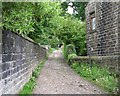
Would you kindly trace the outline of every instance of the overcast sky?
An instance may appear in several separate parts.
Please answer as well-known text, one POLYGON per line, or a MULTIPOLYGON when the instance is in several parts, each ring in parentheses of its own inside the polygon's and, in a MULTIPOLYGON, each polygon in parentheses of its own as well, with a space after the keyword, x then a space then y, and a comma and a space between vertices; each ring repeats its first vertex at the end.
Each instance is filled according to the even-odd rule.
MULTIPOLYGON (((68 11, 66 11, 70 14, 73 14, 73 8, 69 6, 68 7, 68 11)), ((69 5, 72 5, 72 3, 69 3, 69 5)))

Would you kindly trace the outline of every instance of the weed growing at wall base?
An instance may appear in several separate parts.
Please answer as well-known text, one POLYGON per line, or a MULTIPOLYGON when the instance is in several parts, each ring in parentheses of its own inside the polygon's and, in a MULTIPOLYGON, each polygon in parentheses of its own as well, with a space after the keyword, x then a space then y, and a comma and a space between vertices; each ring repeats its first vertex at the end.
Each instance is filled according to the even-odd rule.
POLYGON ((73 63, 71 66, 71 68, 75 70, 80 76, 84 77, 89 80, 93 82, 102 88, 111 93, 116 93, 116 92, 118 88, 118 79, 115 74, 110 73, 108 70, 109 69, 103 68, 98 67, 100 66, 94 65, 93 65, 91 69, 88 64, 84 63, 73 63))
POLYGON ((32 73, 32 76, 29 81, 25 84, 23 88, 19 93, 20 95, 25 94, 32 94, 33 91, 36 85, 36 80, 38 77, 40 73, 42 68, 43 68, 44 62, 43 61, 41 62, 40 63, 32 73))

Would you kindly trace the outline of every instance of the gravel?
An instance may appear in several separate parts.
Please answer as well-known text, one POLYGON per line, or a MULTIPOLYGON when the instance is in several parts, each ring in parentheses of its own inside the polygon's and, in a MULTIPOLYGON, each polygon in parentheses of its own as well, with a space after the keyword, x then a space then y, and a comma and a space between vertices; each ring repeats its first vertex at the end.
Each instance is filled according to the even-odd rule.
POLYGON ((63 58, 61 50, 56 50, 58 51, 54 51, 49 57, 45 64, 37 81, 37 85, 34 91, 34 94, 105 94, 105 92, 93 84, 81 77, 71 69, 69 65, 65 62, 64 58, 63 58))

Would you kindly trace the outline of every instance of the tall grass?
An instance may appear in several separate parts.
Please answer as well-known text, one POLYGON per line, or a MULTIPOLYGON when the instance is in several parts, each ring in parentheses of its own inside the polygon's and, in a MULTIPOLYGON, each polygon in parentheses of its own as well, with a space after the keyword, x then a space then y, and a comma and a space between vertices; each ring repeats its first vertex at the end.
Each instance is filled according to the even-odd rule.
POLYGON ((95 83, 99 86, 103 88, 110 93, 116 93, 118 88, 118 79, 116 75, 117 74, 113 74, 109 72, 107 68, 101 68, 95 64, 93 64, 92 68, 90 67, 89 66, 87 63, 73 63, 71 66, 71 68, 75 70, 75 72, 76 72, 81 76, 95 83))

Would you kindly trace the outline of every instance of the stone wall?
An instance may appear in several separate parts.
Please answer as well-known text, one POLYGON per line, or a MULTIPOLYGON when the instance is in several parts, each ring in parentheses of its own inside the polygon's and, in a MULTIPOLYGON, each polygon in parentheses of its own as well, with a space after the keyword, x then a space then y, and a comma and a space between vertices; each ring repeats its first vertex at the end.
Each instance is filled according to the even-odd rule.
MULTIPOLYGON (((118 53, 120 56, 120 0, 119 2, 118 9, 119 7, 118 14, 118 49, 119 53, 118 53)), ((119 60, 120 62, 120 57, 119 60)), ((120 63, 119 62, 119 64, 120 64, 120 63)))
POLYGON ((120 28, 120 23, 119 19, 120 11, 119 13, 120 9, 120 2, 92 2, 88 4, 86 8, 86 16, 87 32, 87 45, 88 53, 89 55, 100 56, 107 56, 116 55, 120 54, 119 48, 118 37, 119 37, 118 35, 120 28), (91 20, 91 16, 92 12, 95 12, 96 24, 96 29, 94 30, 91 29, 91 22, 92 22, 91 20))
POLYGON ((98 64, 99 66, 103 68, 104 67, 110 68, 109 69, 110 71, 115 73, 120 74, 120 67, 118 65, 118 61, 119 59, 117 58, 120 58, 120 56, 116 55, 114 56, 90 56, 92 57, 86 56, 81 56, 75 57, 70 59, 69 63, 72 64, 74 63, 72 62, 77 62, 81 63, 82 62, 90 64, 90 63, 94 64, 98 64))
POLYGON ((46 55, 46 49, 18 35, 9 31, 5 30, 0 33, 0 39, 3 39, 1 40, 0 41, 0 94, 14 94, 18 92, 29 79, 31 75, 32 71, 36 66, 42 59, 45 59, 46 55), (2 52, 1 50, 2 47, 2 52), (2 42, 2 46, 1 44, 2 42))
POLYGON ((2 62, 2 32, 0 30, 0 96, 2 92, 2 81, 1 83, 2 76, 1 71, 2 73, 2 66, 1 68, 2 62))

